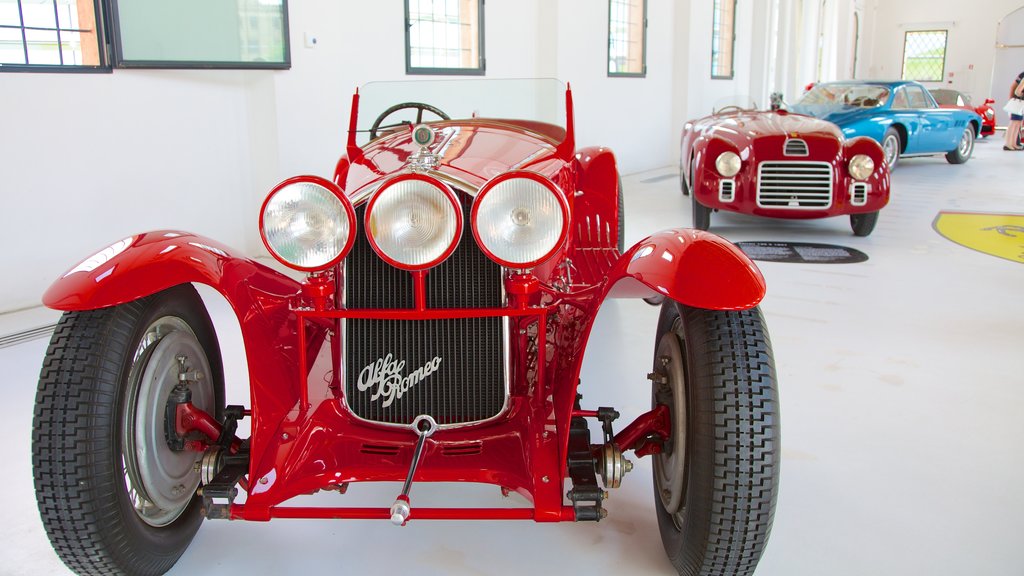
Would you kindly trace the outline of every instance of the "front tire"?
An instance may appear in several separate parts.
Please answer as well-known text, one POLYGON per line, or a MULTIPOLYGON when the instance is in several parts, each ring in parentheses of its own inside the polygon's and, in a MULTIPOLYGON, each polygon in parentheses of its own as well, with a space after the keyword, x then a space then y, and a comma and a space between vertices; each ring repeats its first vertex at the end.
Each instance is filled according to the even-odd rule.
POLYGON ((972 126, 968 125, 963 132, 957 148, 949 152, 945 155, 947 160, 950 164, 963 164, 969 160, 973 151, 975 139, 975 133, 972 126))
POLYGON ((681 191, 684 196, 690 195, 690 188, 688 184, 683 164, 681 158, 680 163, 679 177, 680 181, 681 191))
POLYGON ((891 127, 886 130, 881 143, 883 150, 885 160, 889 166, 890 170, 894 168, 898 162, 900 154, 902 150, 902 142, 897 130, 891 127))
POLYGON ((879 212, 875 212, 855 214, 850 214, 850 219, 851 227, 855 236, 861 237, 865 237, 871 234, 877 223, 879 212))
POLYGON ((185 370, 202 372, 202 377, 189 385, 193 404, 219 418, 221 414, 224 394, 220 352, 212 324, 195 289, 187 283, 143 299, 104 309, 64 313, 54 333, 41 370, 33 423, 33 473, 38 507, 47 534, 61 561, 78 574, 161 574, 168 571, 188 546, 202 522, 201 500, 195 493, 200 477, 193 465, 203 454, 186 450, 175 451, 168 445, 164 428, 168 393, 177 383, 181 368, 178 356, 184 356, 185 370))
POLYGON ((681 576, 752 575, 769 538, 774 515, 779 482, 780 446, 779 408, 771 347, 760 310, 716 311, 693 308, 671 301, 664 302, 659 322, 653 371, 662 377, 653 388, 653 404, 666 404, 672 416, 672 434, 660 454, 654 455, 655 506, 662 540, 669 558, 681 576))
POLYGON ((692 201, 693 223, 693 228, 704 231, 707 231, 710 227, 711 209, 700 204, 695 195, 691 194, 692 201))

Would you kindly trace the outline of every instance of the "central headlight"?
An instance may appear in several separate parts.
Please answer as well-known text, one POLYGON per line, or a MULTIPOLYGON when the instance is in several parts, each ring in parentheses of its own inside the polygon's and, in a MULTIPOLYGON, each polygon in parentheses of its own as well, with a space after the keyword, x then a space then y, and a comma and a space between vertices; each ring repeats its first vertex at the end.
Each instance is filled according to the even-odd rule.
POLYGON ((430 268, 442 262, 455 250, 462 233, 462 211, 454 192, 444 184, 432 178, 418 174, 406 174, 393 179, 381 186, 367 205, 365 223, 368 240, 381 258, 397 267, 408 270, 420 270, 430 268))
POLYGON ((873 172, 875 167, 874 161, 868 156, 863 154, 857 154, 850 159, 848 167, 850 174, 857 180, 867 180, 873 172))
POLYGON ((479 246, 494 260, 505 267, 519 269, 531 268, 551 257, 564 243, 568 228, 568 207, 562 192, 548 179, 536 173, 525 171, 510 171, 493 178, 479 192, 474 203, 471 216, 473 231, 479 246))
POLYGON ((719 155, 715 161, 715 165, 717 170, 721 176, 728 178, 735 176, 739 172, 741 165, 741 159, 735 152, 728 151, 719 155))
POLYGON ((306 271, 318 271, 334 266, 348 251, 354 242, 356 225, 354 211, 349 201, 334 183, 316 176, 299 176, 282 182, 271 191, 261 208, 260 221, 260 232, 265 245, 273 256, 282 263, 294 269, 306 271))

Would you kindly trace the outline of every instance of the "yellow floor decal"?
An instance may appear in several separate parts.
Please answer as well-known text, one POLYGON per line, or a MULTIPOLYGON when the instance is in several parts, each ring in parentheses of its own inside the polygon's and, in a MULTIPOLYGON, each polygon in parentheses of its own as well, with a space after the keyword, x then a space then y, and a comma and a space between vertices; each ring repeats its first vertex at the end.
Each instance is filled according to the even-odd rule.
POLYGON ((943 212, 938 214, 933 224, 934 229, 944 237, 958 244, 977 251, 1016 262, 1024 263, 1024 215, 1012 214, 982 213, 943 212))

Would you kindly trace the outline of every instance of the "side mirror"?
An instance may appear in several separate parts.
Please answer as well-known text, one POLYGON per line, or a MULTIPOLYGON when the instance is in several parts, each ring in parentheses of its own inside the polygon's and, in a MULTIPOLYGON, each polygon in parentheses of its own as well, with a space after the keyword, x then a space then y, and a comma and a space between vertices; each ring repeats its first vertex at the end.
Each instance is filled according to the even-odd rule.
POLYGON ((994 104, 995 102, 995 100, 991 98, 986 98, 984 102, 984 104, 988 105, 989 104, 994 104))

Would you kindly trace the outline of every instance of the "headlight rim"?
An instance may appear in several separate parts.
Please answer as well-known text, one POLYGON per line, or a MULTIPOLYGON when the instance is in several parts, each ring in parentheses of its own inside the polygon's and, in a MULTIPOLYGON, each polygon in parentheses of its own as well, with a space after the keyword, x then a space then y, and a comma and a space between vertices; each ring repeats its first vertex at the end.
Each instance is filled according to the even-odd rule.
POLYGON ((354 209, 350 200, 336 183, 319 176, 311 175, 299 175, 287 179, 274 186, 268 194, 261 205, 258 224, 261 241, 272 257, 279 262, 291 269, 303 272, 312 273, 328 270, 339 264, 348 254, 354 245, 357 233, 357 220, 354 209), (349 225, 348 237, 338 255, 325 264, 317 266, 302 266, 289 261, 284 258, 271 246, 265 231, 265 216, 267 208, 272 198, 282 190, 289 186, 301 183, 313 184, 323 188, 332 194, 342 206, 349 225))
POLYGON ((564 192, 550 179, 539 173, 527 170, 513 169, 502 173, 488 180, 479 190, 474 200, 470 213, 470 225, 475 241, 482 252, 490 259, 503 267, 514 270, 529 270, 551 259, 566 243, 568 236, 570 224, 570 219, 568 201, 564 192), (483 198, 500 183, 517 178, 525 178, 538 182, 547 189, 555 198, 561 208, 562 218, 562 227, 558 238, 551 249, 540 257, 530 261, 521 263, 508 261, 495 255, 483 242, 478 231, 477 222, 479 207, 483 198))
POLYGON ((870 155, 862 153, 854 154, 847 163, 847 169, 851 177, 855 180, 861 182, 867 181, 874 174, 877 164, 873 158, 870 155), (855 167, 855 161, 861 157, 865 158, 870 164, 870 169, 865 176, 858 175, 858 171, 855 167))
POLYGON ((389 178, 380 184, 366 203, 366 207, 363 220, 365 235, 374 252, 385 262, 393 267, 412 272, 428 270, 442 263, 452 255, 460 243, 464 232, 464 216, 461 204, 456 194, 449 185, 442 181, 424 174, 413 172, 408 172, 389 178), (371 232, 370 221, 374 205, 384 192, 394 184, 408 180, 417 180, 425 182, 439 189, 451 204, 454 210, 456 225, 455 233, 452 242, 438 257, 426 263, 412 265, 398 261, 386 254, 379 245, 371 232))
POLYGON ((716 171, 722 178, 734 178, 742 169, 742 159, 738 153, 732 150, 725 150, 716 156, 714 163, 716 171), (731 174, 727 174, 722 168, 719 163, 727 155, 733 155, 737 160, 736 169, 731 174))

